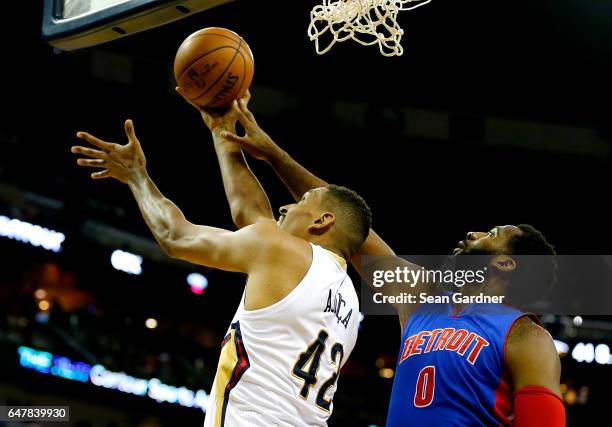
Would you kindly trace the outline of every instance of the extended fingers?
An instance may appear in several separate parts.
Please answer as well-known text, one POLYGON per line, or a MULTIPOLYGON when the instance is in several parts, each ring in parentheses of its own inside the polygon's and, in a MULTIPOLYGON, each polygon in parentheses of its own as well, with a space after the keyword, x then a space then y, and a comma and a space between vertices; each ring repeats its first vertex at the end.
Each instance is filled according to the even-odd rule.
POLYGON ((125 132, 128 137, 129 141, 137 141, 137 138, 135 133, 133 121, 129 119, 125 121, 125 132))
POLYGON ((238 101, 238 106, 240 110, 248 119, 254 123, 256 123, 255 117, 254 116, 247 106, 250 96, 250 94, 248 98, 244 97, 239 100, 238 101))
POLYGON ((92 149, 85 147, 79 146, 75 146, 71 148, 71 152, 85 155, 91 157, 90 159, 82 158, 77 159, 77 165, 87 167, 103 167, 106 163, 106 153, 102 151, 92 149))
POLYGON ((90 175, 92 179, 101 179, 110 177, 110 171, 105 169, 106 170, 95 172, 90 175))
POLYGON ((77 137, 84 140, 93 145, 105 151, 111 151, 113 144, 102 140, 86 132, 79 131, 81 132, 77 132, 77 137))
POLYGON ((220 134, 221 137, 227 139, 228 141, 240 144, 245 144, 248 142, 247 141, 246 137, 241 137, 236 134, 229 131, 222 131, 220 134))
POLYGON ((242 99, 238 101, 233 101, 232 105, 232 109, 241 124, 247 131, 252 125, 254 121, 247 113, 248 111, 247 109, 245 113, 245 109, 241 105, 242 99))
POLYGON ((250 102, 251 95, 250 90, 247 89, 247 90, 244 95, 240 98, 239 97, 239 101, 242 100, 244 100, 245 106, 248 105, 249 100, 250 102))
POLYGON ((96 150, 87 147, 79 146, 74 146, 71 148, 71 152, 77 154, 82 154, 86 156, 94 158, 99 159, 105 158, 106 154, 104 151, 96 150))
POLYGON ((87 167, 105 167, 106 163, 106 161, 102 159, 86 159, 80 158, 78 159, 77 160, 77 165, 87 167))

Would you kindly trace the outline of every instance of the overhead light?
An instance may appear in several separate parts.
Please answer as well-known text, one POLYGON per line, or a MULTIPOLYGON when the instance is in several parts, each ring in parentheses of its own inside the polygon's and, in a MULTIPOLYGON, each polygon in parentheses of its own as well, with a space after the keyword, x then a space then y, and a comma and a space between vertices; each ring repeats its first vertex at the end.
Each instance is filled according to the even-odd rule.
POLYGON ((0 215, 0 236, 6 237, 15 240, 31 244, 32 246, 39 247, 55 252, 60 252, 65 238, 65 234, 43 227, 15 219, 11 219, 5 216, 0 215))
POLYGON ((612 357, 610 353, 610 349, 608 345, 604 344, 598 344, 595 348, 595 361, 599 364, 605 365, 608 364, 612 364, 612 357))
POLYGON ((569 351, 569 345, 566 343, 562 341, 558 340, 553 340, 555 346, 558 354, 562 356, 566 355, 569 351))
POLYGON ((592 363, 595 357, 594 347, 592 343, 585 343, 579 342, 572 351, 571 355, 576 361, 581 362, 592 363))
POLYGON ((203 293, 208 286, 208 279, 203 275, 199 273, 190 273, 187 277, 187 281, 193 293, 199 295, 203 293))
POLYGON ((158 323, 156 319, 152 318, 148 318, 145 322, 145 326, 150 329, 155 329, 158 325, 158 323))
POLYGON ((379 375, 380 377, 388 379, 393 378, 394 374, 394 369, 390 368, 381 368, 379 371, 379 375))
POLYGON ((115 250, 111 256, 111 263, 114 268, 121 271, 131 274, 138 275, 142 274, 142 262, 143 258, 141 256, 120 250, 115 250))

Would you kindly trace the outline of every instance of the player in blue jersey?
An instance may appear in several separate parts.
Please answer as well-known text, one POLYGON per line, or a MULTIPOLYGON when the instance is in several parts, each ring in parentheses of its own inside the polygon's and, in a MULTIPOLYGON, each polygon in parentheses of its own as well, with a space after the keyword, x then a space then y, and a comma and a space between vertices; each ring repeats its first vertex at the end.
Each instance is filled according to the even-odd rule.
MULTIPOLYGON (((437 303, 422 305, 411 312, 403 325, 402 340, 387 420, 387 427, 416 425, 439 426, 565 426, 565 411, 560 395, 560 361, 550 336, 539 324, 538 319, 504 304, 469 304, 437 303)), ((555 277, 554 250, 541 233, 528 225, 494 227, 490 232, 470 232, 454 251, 456 257, 464 254, 493 255, 493 267, 504 273, 494 275, 505 286, 530 286, 532 295, 542 294, 555 277), (543 254, 548 256, 537 257, 538 269, 549 277, 542 281, 542 275, 535 281, 523 276, 518 280, 511 275, 520 269, 521 257, 516 263, 514 254, 543 254)))
MULTIPOLYGON (((402 339, 386 426, 443 426, 472 427, 481 426, 560 427, 565 425, 565 410, 560 395, 560 361, 551 337, 535 317, 501 304, 479 304, 467 305, 444 303, 420 305, 395 303, 394 307, 400 320, 402 339)), ((539 270, 550 276, 548 282, 552 282, 555 275, 554 250, 541 233, 528 225, 494 227, 490 232, 469 232, 454 251, 453 255, 484 254, 494 255, 489 266, 495 273, 496 287, 528 287, 533 295, 541 293, 546 289, 537 289, 539 281, 516 280, 518 269, 515 254, 541 254, 539 270)), ((267 161, 298 201, 310 189, 326 186, 326 182, 312 174, 276 145, 260 127, 243 100, 234 104, 231 114, 238 118, 247 134, 238 137, 232 124, 218 135, 231 144, 237 144, 255 158, 267 161)), ((362 275, 361 255, 380 256, 404 268, 419 270, 418 266, 397 258, 392 250, 372 229, 359 254, 350 261, 362 275)), ((253 217, 259 207, 246 199, 230 201, 234 219, 253 217)), ((231 185, 239 185, 240 174, 251 173, 242 159, 233 165, 234 172, 223 177, 231 185)), ((217 151, 220 161, 226 164, 233 160, 217 151)), ((203 111, 204 118, 210 123, 211 118, 203 111)), ((238 220, 239 227, 247 225, 238 220)), ((408 292, 417 292, 413 289, 403 289, 408 292)))

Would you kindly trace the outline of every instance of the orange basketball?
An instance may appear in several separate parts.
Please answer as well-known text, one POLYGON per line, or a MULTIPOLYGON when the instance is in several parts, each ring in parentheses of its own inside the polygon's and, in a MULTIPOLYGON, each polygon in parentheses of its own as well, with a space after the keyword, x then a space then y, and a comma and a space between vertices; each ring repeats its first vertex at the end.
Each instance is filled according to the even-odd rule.
POLYGON ((254 62, 252 53, 248 45, 237 33, 224 28, 210 27, 198 31, 192 34, 183 41, 177 51, 174 62, 174 73, 177 83, 183 90, 188 99, 200 106, 210 108, 225 106, 244 95, 252 81, 254 70, 254 62))

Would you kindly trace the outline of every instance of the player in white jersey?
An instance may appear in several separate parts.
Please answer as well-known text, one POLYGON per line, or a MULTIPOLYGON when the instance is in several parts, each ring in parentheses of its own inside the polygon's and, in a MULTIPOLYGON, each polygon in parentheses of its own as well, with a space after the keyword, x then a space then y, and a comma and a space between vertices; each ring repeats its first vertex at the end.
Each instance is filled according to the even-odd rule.
MULTIPOLYGON (((233 212, 246 212, 235 204, 249 196, 249 204, 258 206, 245 217, 233 216, 236 222, 244 221, 252 225, 233 231, 193 224, 187 220, 176 205, 163 196, 148 175, 145 157, 131 121, 127 120, 124 127, 129 141, 124 145, 107 142, 82 131, 76 134, 98 149, 75 145, 71 151, 86 156, 77 160, 77 165, 102 169, 91 174, 92 179, 114 178, 128 185, 146 222, 159 244, 169 256, 202 265, 229 271, 246 273, 248 277, 243 298, 224 342, 205 422, 207 426, 249 427, 254 426, 324 426, 330 414, 339 371, 355 345, 359 318, 358 300, 351 282, 346 273, 346 261, 356 254, 368 235, 371 223, 371 213, 365 201, 354 192, 343 187, 331 185, 311 190, 299 202, 282 207, 279 221, 274 220, 268 199, 252 174, 242 174, 239 180, 226 183, 227 173, 223 174, 224 184, 233 212)), ((218 148, 234 161, 243 158, 240 151, 219 143, 218 148)), ((220 140, 219 131, 212 122, 216 142, 220 140)), ((222 162, 222 172, 233 166, 222 162)))
POLYGON ((270 306, 255 310, 246 310, 242 299, 223 344, 204 427, 213 427, 221 425, 246 427, 255 426, 325 426, 332 409, 332 400, 339 371, 353 349, 356 341, 359 321, 358 299, 352 283, 346 272, 346 263, 344 259, 317 245, 312 244, 313 256, 311 267, 295 289, 282 300, 270 306))

